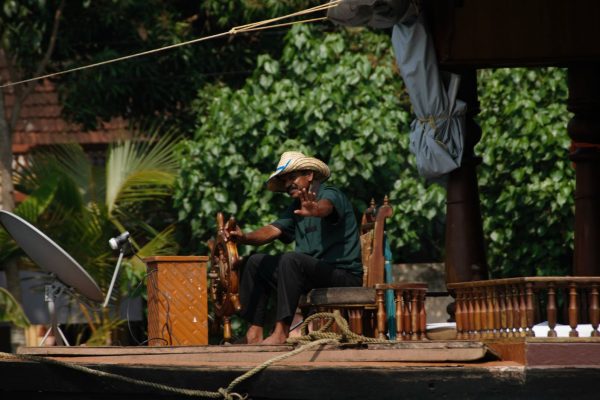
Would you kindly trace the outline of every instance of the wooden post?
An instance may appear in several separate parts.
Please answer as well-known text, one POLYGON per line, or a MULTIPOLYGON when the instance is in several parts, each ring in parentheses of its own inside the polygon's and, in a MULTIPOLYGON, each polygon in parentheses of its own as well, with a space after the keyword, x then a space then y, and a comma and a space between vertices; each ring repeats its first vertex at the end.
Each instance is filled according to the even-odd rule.
POLYGON ((572 151, 569 158, 575 163, 576 173, 575 206, 575 235, 573 269, 573 276, 600 276, 600 215, 600 122, 597 117, 600 113, 600 65, 572 66, 568 71, 568 84, 569 90, 568 109, 575 114, 568 125, 568 133, 572 141, 572 151))
POLYGON ((476 70, 470 70, 462 74, 461 86, 459 90, 458 97, 467 103, 465 146, 461 167, 450 173, 447 186, 447 210, 445 240, 445 253, 446 283, 452 283, 488 279, 488 268, 485 256, 483 237, 483 232, 476 172, 476 167, 481 161, 479 157, 475 157, 473 148, 481 137, 481 129, 473 119, 480 111, 477 96, 477 85, 476 70))

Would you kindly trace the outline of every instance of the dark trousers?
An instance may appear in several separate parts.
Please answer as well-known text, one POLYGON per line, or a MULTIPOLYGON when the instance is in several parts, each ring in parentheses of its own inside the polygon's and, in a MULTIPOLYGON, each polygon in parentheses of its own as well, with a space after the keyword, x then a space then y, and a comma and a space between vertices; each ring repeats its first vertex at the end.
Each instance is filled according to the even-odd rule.
POLYGON ((290 252, 274 256, 265 254, 253 254, 247 260, 243 269, 239 291, 242 309, 239 315, 253 325, 264 326, 266 308, 269 295, 273 289, 277 292, 276 320, 290 324, 297 308, 301 295, 308 293, 312 288, 339 286, 362 286, 362 277, 354 274, 345 269, 339 268, 302 253, 290 252))

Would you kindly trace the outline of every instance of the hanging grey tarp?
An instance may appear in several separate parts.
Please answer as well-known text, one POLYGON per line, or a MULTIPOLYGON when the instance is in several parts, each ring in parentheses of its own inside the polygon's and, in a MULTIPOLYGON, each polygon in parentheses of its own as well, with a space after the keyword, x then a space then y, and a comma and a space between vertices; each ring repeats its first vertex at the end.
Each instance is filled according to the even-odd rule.
POLYGON ((438 66, 434 48, 420 16, 415 15, 393 25, 392 42, 398 67, 405 83, 416 118, 411 125, 410 142, 410 150, 416 157, 419 174, 429 180, 443 181, 445 175, 461 165, 464 143, 464 134, 466 103, 455 98, 460 79, 458 75, 452 74, 446 91, 438 66))
POLYGON ((328 19, 338 24, 348 26, 369 26, 375 28, 390 28, 404 16, 415 11, 413 1, 409 0, 345 0, 337 6, 329 9, 327 15, 328 19))

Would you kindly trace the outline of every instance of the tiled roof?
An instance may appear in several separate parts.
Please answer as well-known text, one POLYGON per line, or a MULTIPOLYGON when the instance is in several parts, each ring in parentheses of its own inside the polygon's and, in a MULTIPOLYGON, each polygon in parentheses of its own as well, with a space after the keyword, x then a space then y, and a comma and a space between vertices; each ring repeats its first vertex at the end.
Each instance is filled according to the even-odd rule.
MULTIPOLYGON (((127 127, 126 121, 120 118, 113 119, 108 122, 101 122, 96 131, 85 131, 81 125, 68 122, 61 118, 62 107, 59 102, 57 91, 52 83, 48 79, 39 82, 25 101, 22 107, 19 120, 13 133, 13 153, 24 153, 34 146, 65 143, 98 144, 109 143, 124 135, 127 127)), ((10 117, 15 102, 14 89, 10 87, 3 89, 5 110, 6 116, 10 117)), ((8 72, 0 56, 0 82, 8 82, 8 72)))

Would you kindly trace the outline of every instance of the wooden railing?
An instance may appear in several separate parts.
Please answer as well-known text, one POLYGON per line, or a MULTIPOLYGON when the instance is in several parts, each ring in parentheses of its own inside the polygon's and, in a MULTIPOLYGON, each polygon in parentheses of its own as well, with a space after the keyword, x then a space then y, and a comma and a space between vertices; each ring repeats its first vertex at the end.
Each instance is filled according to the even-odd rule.
POLYGON ((544 320, 548 321, 548 337, 557 337, 555 328, 559 318, 567 322, 570 327, 569 337, 578 337, 577 325, 581 322, 586 322, 592 325, 591 336, 600 336, 598 329, 600 318, 599 291, 600 285, 600 277, 525 277, 454 283, 446 285, 456 300, 456 309, 457 339, 491 339, 535 336, 533 326, 544 320))
MULTIPOLYGON (((385 324, 387 320, 385 305, 385 294, 386 290, 393 290, 395 304, 396 340, 425 340, 426 324, 426 313, 425 302, 427 290, 427 285, 422 283, 409 283, 407 284, 398 283, 394 284, 376 284, 377 326, 378 337, 384 340, 387 330, 385 324)), ((391 330, 395 327, 387 327, 391 330)))
MULTIPOLYGON (((395 303, 394 317, 396 322, 394 327, 389 327, 389 330, 396 330, 396 340, 426 340, 426 313, 425 302, 427 290, 427 284, 418 282, 403 282, 405 283, 376 284, 374 288, 357 287, 337 288, 329 288, 326 293, 321 289, 314 289, 308 296, 312 296, 309 303, 319 312, 327 312, 340 311, 343 317, 347 319, 350 330, 357 334, 380 339, 386 339, 388 330, 387 322, 388 318, 386 307, 385 294, 389 289, 393 292, 395 303)), ((313 326, 317 329, 321 329, 327 324, 328 318, 317 320, 313 326)), ((339 328, 334 324, 331 329, 339 334, 339 328)))

